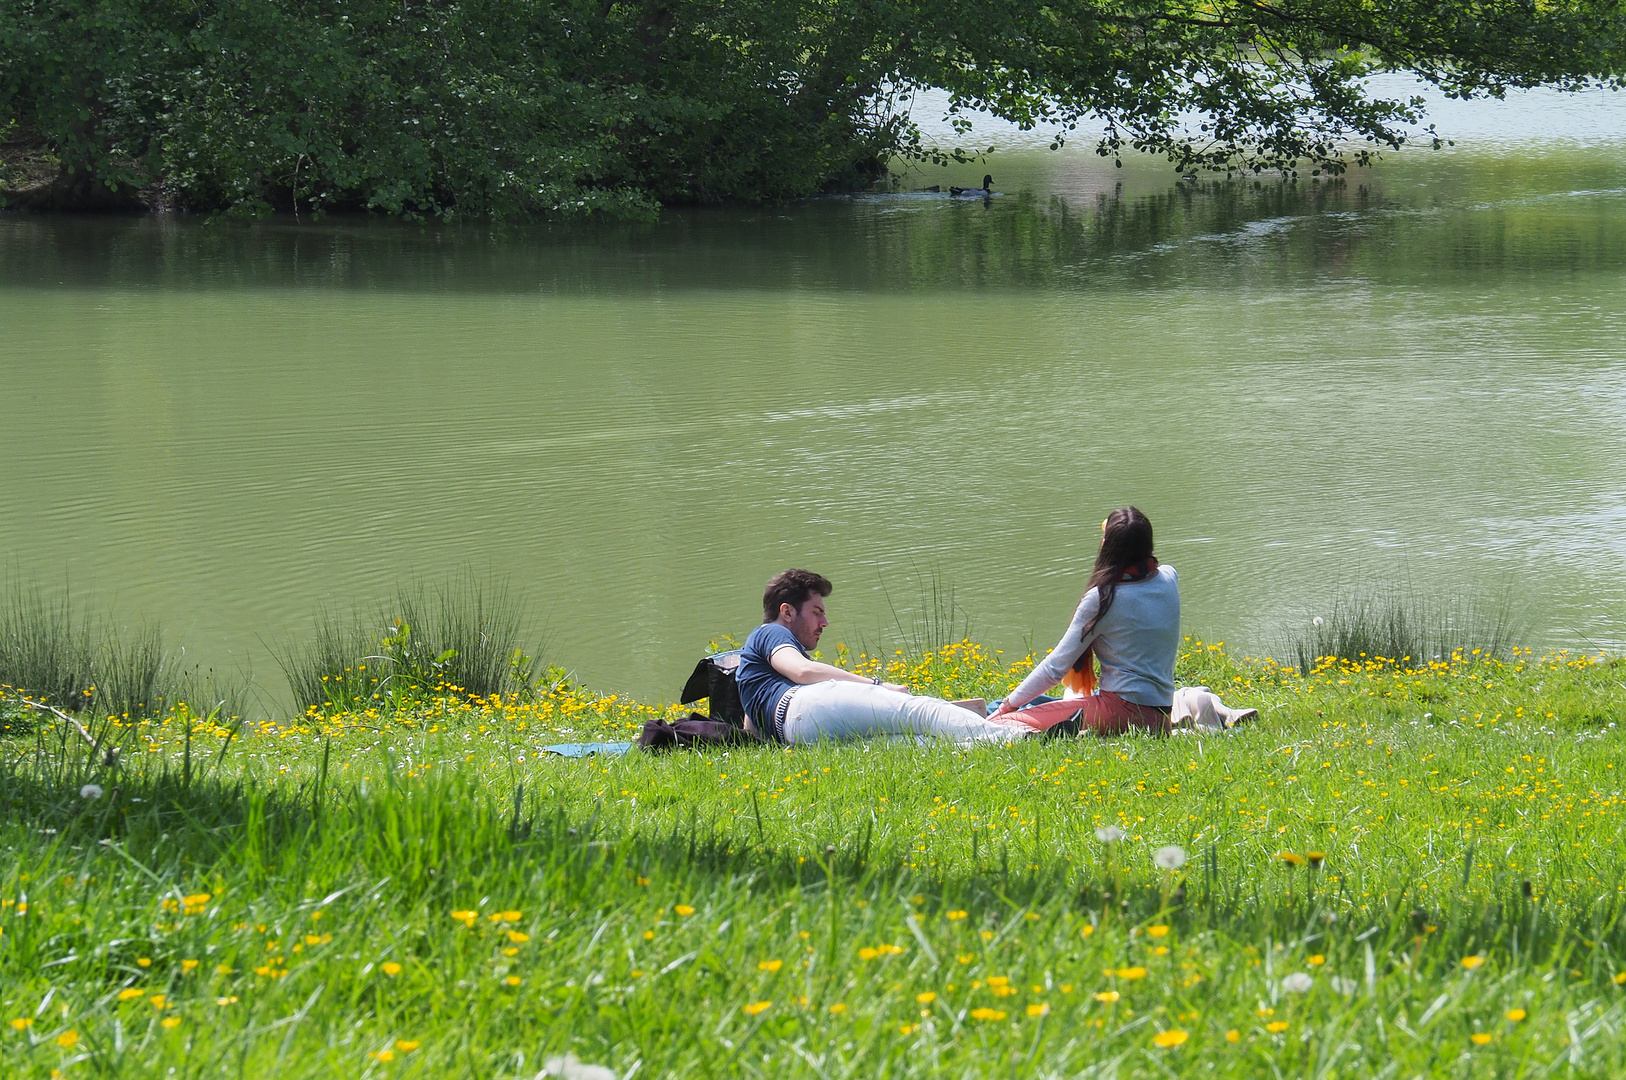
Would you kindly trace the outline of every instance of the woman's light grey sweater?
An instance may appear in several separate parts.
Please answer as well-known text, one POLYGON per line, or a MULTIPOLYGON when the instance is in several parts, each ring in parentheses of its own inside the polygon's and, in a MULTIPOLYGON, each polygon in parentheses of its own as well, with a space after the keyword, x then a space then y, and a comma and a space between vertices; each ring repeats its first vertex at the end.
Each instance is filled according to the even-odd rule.
POLYGON ((1018 708, 1057 684, 1092 642, 1100 665, 1099 688, 1141 705, 1165 707, 1173 703, 1174 671, 1179 645, 1180 606, 1176 571, 1162 563, 1155 574, 1141 582, 1119 584, 1109 611, 1086 639, 1081 631, 1098 609, 1100 595, 1094 587, 1084 595, 1065 634, 1047 656, 1006 699, 1018 708))

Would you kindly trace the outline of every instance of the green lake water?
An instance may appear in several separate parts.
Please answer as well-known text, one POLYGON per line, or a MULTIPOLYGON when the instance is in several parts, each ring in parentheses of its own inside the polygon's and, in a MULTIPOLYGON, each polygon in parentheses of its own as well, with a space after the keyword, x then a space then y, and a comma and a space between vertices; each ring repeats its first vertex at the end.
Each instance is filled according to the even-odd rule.
MULTIPOLYGON (((1177 183, 1165 167, 1136 162, 1120 172, 1083 149, 1052 154, 1014 140, 991 160, 995 200, 880 195, 765 209, 669 212, 655 225, 506 230, 349 220, 209 224, 198 220, 0 217, 0 554, 8 574, 71 587, 127 621, 152 620, 197 663, 248 670, 275 695, 284 689, 267 647, 307 631, 316 610, 379 598, 403 577, 437 578, 464 567, 506 575, 527 594, 550 657, 596 686, 668 699, 710 639, 755 625, 762 581, 787 565, 813 567, 836 581, 828 643, 875 644, 914 624, 932 588, 948 593, 976 636, 1011 650, 1054 641, 1084 585, 1104 512, 1132 501, 1153 518, 1161 556, 1180 570, 1187 632, 1262 652, 1354 586, 1394 580, 1421 594, 1509 595, 1529 616, 1536 646, 1620 646, 1626 629, 1626 112, 1612 105, 1601 130, 1407 152, 1338 183, 1177 183)), ((907 182, 967 182, 982 165, 907 182)))

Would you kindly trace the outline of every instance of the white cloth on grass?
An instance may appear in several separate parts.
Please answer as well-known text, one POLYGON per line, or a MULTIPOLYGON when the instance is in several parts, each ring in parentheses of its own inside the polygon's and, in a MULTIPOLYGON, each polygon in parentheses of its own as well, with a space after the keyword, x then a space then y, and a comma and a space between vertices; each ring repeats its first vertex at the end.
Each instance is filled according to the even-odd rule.
POLYGON ((1225 706, 1221 699, 1205 686, 1180 687, 1174 691, 1171 712, 1171 724, 1173 728, 1189 728, 1199 731, 1215 732, 1227 730, 1258 715, 1257 709, 1236 709, 1225 706))

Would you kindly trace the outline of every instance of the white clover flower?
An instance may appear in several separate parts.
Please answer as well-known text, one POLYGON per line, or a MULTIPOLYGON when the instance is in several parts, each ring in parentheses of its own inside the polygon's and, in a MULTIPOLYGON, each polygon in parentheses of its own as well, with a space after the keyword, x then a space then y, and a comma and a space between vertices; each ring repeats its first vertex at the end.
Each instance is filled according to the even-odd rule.
POLYGON ((1184 849, 1177 845, 1168 845, 1158 849, 1153 856, 1154 863, 1159 867, 1166 870, 1176 870, 1184 866, 1187 860, 1187 855, 1184 849))
POLYGON ((1307 973, 1301 972, 1296 972, 1286 976, 1282 979, 1281 986, 1284 991, 1295 993, 1306 993, 1312 988, 1314 981, 1313 977, 1307 973))
POLYGON ((1106 825, 1095 828, 1095 836, 1101 843, 1112 844, 1122 840, 1125 834, 1122 829, 1114 825, 1106 825))
POLYGON ((93 801, 102 798, 104 791, 102 787, 93 783, 82 786, 79 793, 82 799, 89 801, 93 801))
POLYGON ((1318 629, 1324 625, 1323 617, 1317 616, 1312 619, 1312 626, 1318 629))

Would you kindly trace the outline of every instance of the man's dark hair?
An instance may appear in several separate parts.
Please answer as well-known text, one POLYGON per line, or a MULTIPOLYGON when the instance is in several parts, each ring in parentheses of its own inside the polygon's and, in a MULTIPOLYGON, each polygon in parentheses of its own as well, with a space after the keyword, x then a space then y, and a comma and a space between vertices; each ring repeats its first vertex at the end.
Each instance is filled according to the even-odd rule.
POLYGON ((822 575, 801 569, 790 569, 777 574, 768 581, 763 596, 764 623, 773 622, 778 618, 780 605, 789 604, 798 611, 814 592, 822 597, 828 597, 833 591, 833 584, 822 575))

